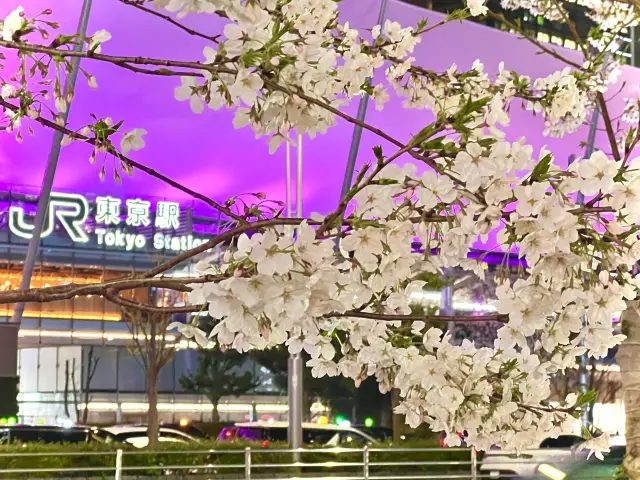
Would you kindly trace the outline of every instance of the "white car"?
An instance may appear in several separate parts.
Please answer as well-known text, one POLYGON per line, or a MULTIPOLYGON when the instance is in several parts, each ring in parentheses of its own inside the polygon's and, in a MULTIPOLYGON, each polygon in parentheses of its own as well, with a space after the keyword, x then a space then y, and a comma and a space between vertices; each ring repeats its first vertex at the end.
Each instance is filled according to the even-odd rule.
MULTIPOLYGON (((303 444, 316 446, 358 448, 378 443, 372 436, 353 427, 310 423, 303 423, 303 444)), ((272 442, 287 442, 287 436, 288 422, 250 422, 248 423, 237 423, 232 427, 225 427, 219 436, 219 440, 226 441, 232 441, 238 439, 261 442, 265 444, 272 442)))
MULTIPOLYGON (((148 446, 149 440, 147 433, 148 428, 146 426, 132 425, 115 425, 117 426, 103 428, 100 430, 106 434, 104 440, 108 443, 128 443, 137 448, 144 448, 148 446)), ((184 444, 197 441, 195 438, 181 431, 169 428, 159 427, 159 442, 183 443, 184 444)))
POLYGON ((582 437, 571 435, 563 435, 555 439, 547 439, 542 442, 538 449, 526 450, 517 454, 513 451, 499 450, 490 450, 485 453, 480 466, 480 471, 483 478, 493 478, 497 479, 506 478, 540 478, 539 465, 564 465, 569 466, 586 458, 588 454, 587 450, 577 451, 577 447, 585 441, 582 437))

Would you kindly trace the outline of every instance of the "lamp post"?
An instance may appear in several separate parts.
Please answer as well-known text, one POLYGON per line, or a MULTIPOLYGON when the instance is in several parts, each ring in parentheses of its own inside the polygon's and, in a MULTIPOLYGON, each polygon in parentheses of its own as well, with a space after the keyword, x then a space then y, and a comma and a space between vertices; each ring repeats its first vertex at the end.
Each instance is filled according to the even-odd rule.
MULTIPOLYGON (((303 408, 303 369, 304 367, 301 352, 296 354, 290 354, 288 361, 288 399, 289 407, 288 440, 292 449, 297 449, 302 448, 302 441, 303 437, 302 432, 303 408)), ((296 215, 298 218, 302 217, 302 171, 303 165, 302 152, 302 135, 298 134, 296 151, 297 155, 296 174, 296 215)), ((286 208, 287 216, 291 216, 292 212, 291 191, 291 149, 288 140, 285 147, 286 149, 286 208)), ((294 461, 299 461, 299 453, 294 453, 294 461)))

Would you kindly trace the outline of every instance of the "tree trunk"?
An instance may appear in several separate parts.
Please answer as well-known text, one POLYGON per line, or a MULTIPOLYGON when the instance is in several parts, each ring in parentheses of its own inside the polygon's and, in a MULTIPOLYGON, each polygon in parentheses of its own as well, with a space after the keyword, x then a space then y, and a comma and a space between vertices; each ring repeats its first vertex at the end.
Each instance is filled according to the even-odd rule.
POLYGON ((82 422, 85 426, 88 421, 90 397, 91 382, 97 366, 97 362, 94 357, 94 348, 95 347, 91 346, 88 351, 86 366, 86 372, 85 381, 83 382, 82 389, 84 393, 84 407, 82 415, 82 422), (94 362, 96 363, 94 366, 94 362))
POLYGON ((626 433, 626 455, 623 465, 630 480, 640 480, 640 370, 638 366, 640 359, 640 301, 627 302, 627 308, 622 314, 622 329, 627 338, 619 348, 616 358, 621 371, 621 379, 625 410, 626 423, 625 427, 626 433))
POLYGON ((150 331, 148 343, 148 364, 147 379, 148 413, 148 428, 147 432, 149 440, 148 448, 152 449, 157 446, 159 433, 158 406, 158 378, 159 374, 157 344, 156 333, 157 327, 155 321, 150 321, 150 331))
POLYGON ((396 443, 400 442, 402 433, 404 418, 403 416, 395 413, 394 410, 400 403, 400 391, 397 389, 393 389, 391 392, 392 419, 393 438, 393 442, 396 443))
POLYGON ((64 410, 67 417, 70 418, 69 403, 69 360, 65 360, 65 373, 64 396, 64 410))
POLYGON ((158 374, 156 366, 149 365, 149 368, 147 382, 147 394, 149 407, 148 408, 148 428, 147 433, 149 440, 148 448, 152 449, 156 447, 158 442, 159 430, 158 407, 158 397, 157 386, 158 374))
POLYGON ((212 404, 212 423, 219 423, 220 421, 220 417, 218 407, 219 399, 217 400, 213 399, 211 400, 212 404))
POLYGON ((75 422, 77 423, 80 418, 79 406, 78 397, 78 386, 76 383, 76 379, 75 375, 76 369, 76 360, 74 357, 72 360, 70 376, 71 380, 71 385, 73 393, 73 400, 75 416, 75 422))

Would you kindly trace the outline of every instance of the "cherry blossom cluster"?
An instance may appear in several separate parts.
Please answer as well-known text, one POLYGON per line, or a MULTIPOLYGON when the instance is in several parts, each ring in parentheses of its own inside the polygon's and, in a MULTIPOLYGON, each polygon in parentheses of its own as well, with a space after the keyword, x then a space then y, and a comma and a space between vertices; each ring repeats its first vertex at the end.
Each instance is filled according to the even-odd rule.
MULTIPOLYGON (((574 0, 569 3, 576 3, 584 7, 587 15, 590 18, 603 30, 608 31, 617 31, 623 28, 638 25, 638 19, 632 4, 608 0, 574 0)), ((523 9, 527 9, 537 16, 542 16, 551 21, 556 21, 565 22, 571 18, 564 3, 557 0, 501 0, 501 6, 506 9, 512 10, 523 9)))
MULTIPOLYGON (((392 152, 375 149, 372 161, 358 176, 343 206, 321 218, 301 219, 297 225, 270 226, 236 236, 220 261, 199 261, 198 270, 225 280, 195 285, 189 302, 205 307, 216 322, 210 336, 188 324, 179 330, 205 346, 211 341, 242 352, 285 344, 291 353, 307 352, 313 375, 343 375, 357 382, 374 375, 383 391, 399 388, 402 400, 398 408, 412 427, 425 422, 435 431, 446 431, 448 445, 459 445, 458 431, 467 431, 467 443, 483 450, 495 445, 520 449, 568 431, 584 400, 573 393, 553 408, 549 402, 551 376, 569 367, 583 352, 599 359, 625 338, 612 330, 611 317, 637 296, 640 285, 631 268, 640 256, 637 224, 640 220, 640 161, 625 150, 623 158, 609 158, 600 151, 563 169, 555 165, 551 151, 536 151, 524 141, 506 142, 510 106, 519 101, 545 118, 545 133, 556 137, 576 130, 587 118, 596 98, 616 78, 610 70, 601 73, 602 59, 587 62, 582 69, 565 69, 535 80, 500 67, 497 79, 490 78, 479 60, 466 72, 454 64, 444 72, 434 72, 415 65, 414 51, 426 26, 406 27, 390 20, 364 34, 338 21, 338 3, 330 0, 155 0, 156 5, 180 16, 193 13, 219 14, 228 19, 223 39, 203 49, 204 62, 180 62, 184 74, 174 98, 188 102, 194 114, 225 107, 234 110, 236 127, 250 126, 258 136, 268 136, 272 152, 294 131, 312 137, 334 125, 343 105, 367 92, 380 110, 394 93, 406 107, 431 111, 435 120, 392 152), (527 266, 516 281, 506 277, 496 290, 498 314, 494 319, 503 323, 492 348, 479 348, 470 340, 454 346, 448 334, 411 315, 410 297, 425 287, 417 278, 423 272, 442 273, 446 268, 459 267, 482 276, 481 263, 468 257, 474 244, 496 230, 502 251, 526 257, 527 266), (413 248, 419 239, 422 254, 413 248)), ((30 65, 2 84, 1 98, 16 108, 4 107, 11 130, 20 133, 21 121, 41 120, 51 108, 55 125, 64 126, 64 113, 73 95, 61 89, 68 62, 45 63, 41 56, 49 51, 29 42, 33 28, 42 28, 40 16, 29 18, 19 8, 3 21, 2 39, 17 48, 30 65), (36 71, 42 78, 33 87, 36 71)), ((95 154, 113 152, 112 135, 121 134, 119 153, 126 155, 144 147, 144 128, 120 133, 121 123, 105 118, 82 127, 66 139, 91 141, 95 154)), ((108 31, 80 39, 94 53, 93 60, 123 64, 107 56, 108 31)), ((473 0, 463 14, 482 15, 487 9, 481 1, 473 0)), ((551 16, 557 4, 534 2, 529 7, 551 16)), ((71 44, 62 44, 54 51, 62 58, 71 44)), ((97 80, 83 69, 89 85, 97 87, 97 80)))

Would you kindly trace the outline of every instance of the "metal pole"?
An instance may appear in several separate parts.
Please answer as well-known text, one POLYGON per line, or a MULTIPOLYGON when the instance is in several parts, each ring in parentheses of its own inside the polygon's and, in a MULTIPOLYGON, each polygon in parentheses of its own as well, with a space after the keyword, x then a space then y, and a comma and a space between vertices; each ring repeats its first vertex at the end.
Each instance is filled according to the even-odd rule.
MULTIPOLYGON (((355 168, 355 164, 359 149, 363 128, 359 125, 355 125, 353 132, 349 155, 341 192, 341 199, 344 198, 351 188, 351 185, 355 168)), ((366 115, 369 97, 368 93, 364 93, 360 101, 357 116, 358 122, 363 122, 366 115)), ((378 17, 377 24, 381 26, 384 21, 388 0, 381 0, 381 3, 378 17)))
MULTIPOLYGON (((303 398, 303 363, 301 353, 290 355, 288 362, 288 389, 289 411, 289 442, 293 450, 302 448, 302 420, 303 398)), ((299 453, 294 453, 294 462, 300 461, 300 457, 299 453)))
POLYGON ((477 478, 477 453, 476 449, 472 447, 471 452, 471 478, 472 480, 476 480, 477 478))
MULTIPOLYGON (((289 355, 288 364, 288 397, 289 411, 288 440, 292 449, 298 449, 302 448, 303 391, 303 369, 304 367, 301 353, 289 355)), ((302 136, 297 134, 297 158, 296 181, 296 216, 302 217, 302 136)), ((287 145, 286 153, 287 171, 287 211, 291 213, 291 198, 290 151, 287 145)), ((300 462, 300 454, 296 451, 293 456, 294 462, 300 462)))
POLYGON ((116 452, 115 476, 115 480, 121 480, 122 476, 122 469, 123 451, 119 448, 116 452))
POLYGON ((246 446, 245 451, 245 480, 251 480, 251 448, 246 446))
MULTIPOLYGON (((47 213, 50 196, 61 148, 63 133, 56 130, 54 137, 40 193, 32 236, 30 240, 22 274, 20 289, 29 289, 32 275, 39 248, 41 233, 47 213)), ((85 37, 92 4, 92 0, 84 0, 77 31, 78 35, 85 37)), ((79 69, 80 57, 71 59, 72 68, 67 80, 64 93, 65 99, 68 94, 73 93, 79 69)), ((11 322, 20 324, 25 307, 24 303, 17 303, 11 322)), ((66 125, 71 106, 71 102, 68 103, 66 111, 60 114, 66 125)), ((82 51, 85 43, 79 40, 74 51, 82 51)))
POLYGON ((369 468, 369 454, 370 454, 368 445, 365 445, 363 451, 363 477, 365 480, 369 479, 370 475, 369 468))
MULTIPOLYGON (((301 352, 290 356, 289 363, 289 374, 290 378, 289 391, 289 416, 290 444, 293 449, 301 449, 303 437, 302 431, 303 411, 303 361, 301 352)), ((303 166, 302 157, 302 135, 298 134, 297 139, 296 200, 296 214, 298 218, 302 217, 302 170, 303 166)), ((300 454, 296 452, 293 458, 294 462, 300 462, 300 454)))

